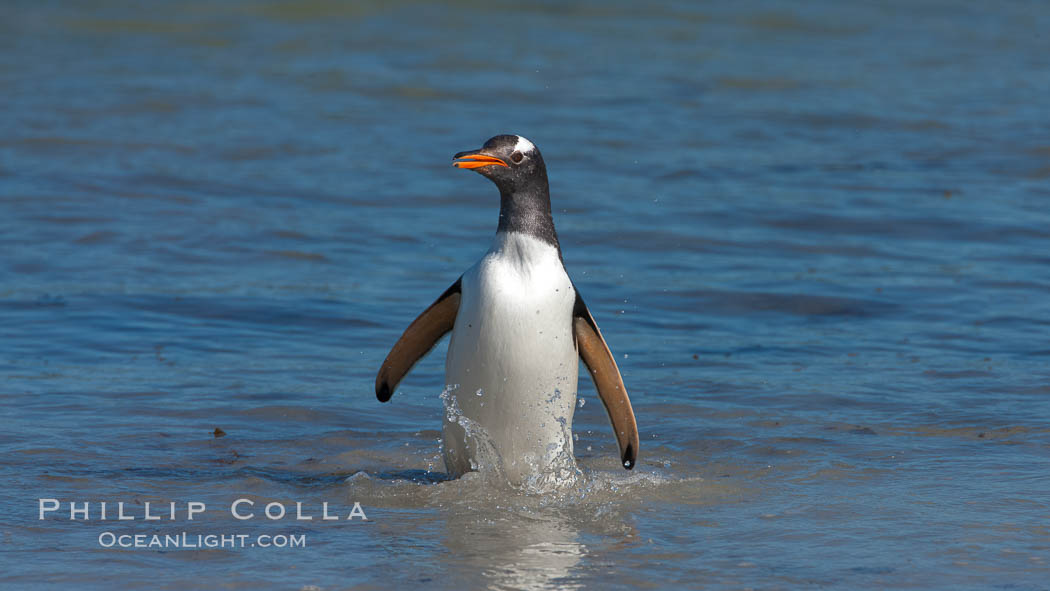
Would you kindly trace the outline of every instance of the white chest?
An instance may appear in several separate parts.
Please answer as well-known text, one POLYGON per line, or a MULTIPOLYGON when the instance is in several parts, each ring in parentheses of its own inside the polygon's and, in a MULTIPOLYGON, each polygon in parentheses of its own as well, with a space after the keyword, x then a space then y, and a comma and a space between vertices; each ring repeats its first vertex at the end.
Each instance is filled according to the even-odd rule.
MULTIPOLYGON (((482 429, 501 457, 508 475, 544 468, 556 456, 571 455, 571 421, 575 404, 579 362, 572 331, 572 313, 576 295, 555 247, 517 232, 498 235, 490 252, 462 276, 462 297, 446 361, 446 383, 454 389, 458 412, 482 429)), ((473 456, 476 452, 468 442, 446 441, 446 447, 473 456)), ((452 429, 458 440, 459 429, 452 429)))
POLYGON ((513 377, 528 371, 534 381, 542 382, 553 374, 565 374, 566 370, 552 371, 567 356, 575 362, 575 349, 572 337, 572 311, 575 299, 575 292, 554 247, 525 235, 509 233, 499 235, 489 253, 464 274, 462 282, 462 300, 453 335, 457 345, 450 347, 450 362, 454 356, 458 362, 474 361, 479 367, 462 367, 475 372, 483 367, 500 370, 500 379, 513 377))

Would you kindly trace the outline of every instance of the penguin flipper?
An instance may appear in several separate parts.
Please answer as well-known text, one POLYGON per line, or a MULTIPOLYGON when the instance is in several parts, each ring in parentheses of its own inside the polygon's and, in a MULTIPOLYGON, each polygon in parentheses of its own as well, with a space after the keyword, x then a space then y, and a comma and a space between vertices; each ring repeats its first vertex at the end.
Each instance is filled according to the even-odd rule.
POLYGON ((458 312, 461 298, 461 278, 454 283, 410 324, 388 354, 378 373, 375 386, 377 399, 381 402, 388 401, 397 385, 416 363, 429 352, 444 335, 453 329, 458 312))
POLYGON ((619 447, 623 467, 629 470, 633 468, 636 462, 639 445, 639 437, 635 415, 619 370, 613 356, 591 314, 577 291, 573 314, 573 329, 580 356, 590 373, 600 398, 609 416, 619 447))

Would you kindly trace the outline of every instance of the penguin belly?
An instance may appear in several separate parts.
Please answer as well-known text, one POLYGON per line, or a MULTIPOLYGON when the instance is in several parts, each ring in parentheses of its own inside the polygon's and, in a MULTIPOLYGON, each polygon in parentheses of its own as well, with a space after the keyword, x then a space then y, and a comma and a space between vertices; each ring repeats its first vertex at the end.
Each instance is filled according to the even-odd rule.
POLYGON ((454 477, 494 465, 512 484, 521 485, 534 476, 559 479, 569 477, 576 472, 571 428, 577 392, 578 354, 571 326, 575 292, 555 247, 523 233, 500 233, 488 254, 462 276, 462 298, 450 341, 446 363, 446 414, 443 426, 443 453, 448 473, 454 477))

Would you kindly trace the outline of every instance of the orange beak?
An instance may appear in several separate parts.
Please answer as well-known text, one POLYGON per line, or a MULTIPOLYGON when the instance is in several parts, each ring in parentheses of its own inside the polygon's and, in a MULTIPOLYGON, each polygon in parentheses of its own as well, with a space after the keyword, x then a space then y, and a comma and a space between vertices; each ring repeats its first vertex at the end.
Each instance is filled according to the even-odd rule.
POLYGON ((490 165, 509 166, 502 160, 495 157, 482 154, 469 154, 465 155, 457 155, 456 160, 453 164, 454 167, 466 169, 474 169, 490 165))

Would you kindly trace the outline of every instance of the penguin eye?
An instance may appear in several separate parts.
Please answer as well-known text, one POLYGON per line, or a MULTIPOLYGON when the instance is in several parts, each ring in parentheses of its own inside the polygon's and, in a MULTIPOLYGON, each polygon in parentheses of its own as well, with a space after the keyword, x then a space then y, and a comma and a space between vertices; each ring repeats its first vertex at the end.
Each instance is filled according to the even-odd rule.
POLYGON ((510 159, 516 164, 520 163, 524 158, 523 154, 519 151, 515 151, 511 154, 510 159))

